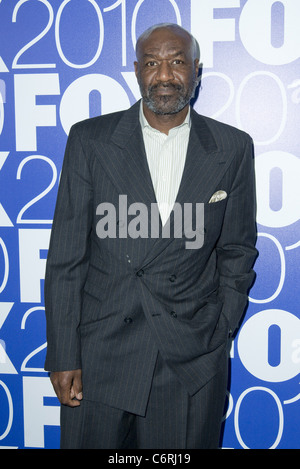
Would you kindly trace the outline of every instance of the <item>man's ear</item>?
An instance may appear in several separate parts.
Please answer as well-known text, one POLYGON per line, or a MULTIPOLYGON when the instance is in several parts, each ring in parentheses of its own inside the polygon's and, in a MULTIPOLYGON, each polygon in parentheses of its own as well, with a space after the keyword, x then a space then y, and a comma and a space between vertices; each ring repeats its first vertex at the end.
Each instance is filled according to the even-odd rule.
POLYGON ((198 76, 200 66, 199 61, 199 60, 197 57, 194 61, 195 71, 196 76, 198 76))
POLYGON ((138 66, 139 66, 137 61, 134 61, 134 65, 136 78, 138 75, 138 66))

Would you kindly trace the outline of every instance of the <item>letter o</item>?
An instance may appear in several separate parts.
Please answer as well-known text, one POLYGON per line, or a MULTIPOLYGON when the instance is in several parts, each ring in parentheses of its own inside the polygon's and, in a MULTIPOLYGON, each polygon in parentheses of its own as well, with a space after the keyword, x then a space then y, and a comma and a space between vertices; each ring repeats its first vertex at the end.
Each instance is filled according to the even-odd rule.
POLYGON ((0 436, 0 440, 2 440, 7 436, 10 431, 12 425, 13 419, 13 404, 11 394, 8 388, 4 382, 2 381, 0 381, 0 385, 4 390, 6 394, 8 402, 9 410, 9 416, 7 425, 5 430, 0 436))
POLYGON ((276 438, 274 442, 269 449, 275 449, 278 445, 281 439, 283 431, 283 421, 284 423, 283 411, 281 403, 277 395, 271 390, 267 388, 263 387, 253 387, 244 391, 240 396, 238 400, 236 405, 234 417, 234 421, 235 429, 238 441, 244 449, 250 449, 244 442, 241 436, 239 425, 239 412, 241 404, 245 396, 251 392, 258 391, 263 391, 269 393, 274 399, 276 403, 278 409, 279 419, 279 424, 278 433, 276 438))
POLYGON ((282 46, 278 48, 271 45, 271 20, 272 16, 271 11, 273 5, 278 0, 248 0, 245 4, 240 16, 239 26, 241 41, 248 52, 256 59, 265 64, 274 65, 282 65, 290 63, 296 60, 300 57, 300 39, 299 30, 300 2, 292 0, 281 0, 285 10, 284 14, 285 20, 284 42, 282 46))
POLYGON ((75 123, 90 117, 89 112, 89 96, 92 91, 98 91, 101 95, 101 109, 99 109, 99 115, 126 109, 130 106, 130 102, 126 92, 120 84, 115 80, 108 76, 100 74, 88 74, 76 79, 66 90, 61 100, 60 115, 62 125, 66 133, 68 134, 71 126, 75 123))
POLYGON ((259 224, 274 228, 284 227, 292 224, 300 219, 300 186, 299 182, 300 178, 300 159, 289 153, 281 151, 271 151, 260 155, 255 158, 257 197, 257 220, 259 224), (282 187, 277 189, 283 191, 279 195, 282 200, 281 209, 275 211, 270 208, 270 173, 273 168, 279 168, 282 172, 282 187))
POLYGON ((277 309, 269 309, 257 313, 248 319, 242 327, 239 334, 237 347, 240 359, 244 367, 254 376, 259 379, 270 382, 281 382, 289 380, 295 377, 300 371, 300 363, 293 359, 294 347, 295 342, 300 336, 300 320, 294 315, 286 311, 277 309), (268 339, 269 327, 276 325, 280 328, 281 333, 280 342, 280 362, 278 366, 271 366, 268 361, 269 346, 268 339))

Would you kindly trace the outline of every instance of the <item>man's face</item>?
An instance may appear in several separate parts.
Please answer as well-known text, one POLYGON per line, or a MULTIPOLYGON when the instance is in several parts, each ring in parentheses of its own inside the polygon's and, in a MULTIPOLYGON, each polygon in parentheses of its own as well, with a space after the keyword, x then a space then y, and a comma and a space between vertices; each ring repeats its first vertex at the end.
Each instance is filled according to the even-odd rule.
POLYGON ((135 70, 141 93, 144 102, 150 110, 157 114, 163 115, 170 114, 174 114, 180 111, 187 105, 194 94, 197 83, 196 79, 198 72, 198 59, 194 60, 194 53, 193 44, 188 34, 174 28, 161 28, 152 32, 148 38, 142 41, 137 51, 137 62, 135 62, 135 70))

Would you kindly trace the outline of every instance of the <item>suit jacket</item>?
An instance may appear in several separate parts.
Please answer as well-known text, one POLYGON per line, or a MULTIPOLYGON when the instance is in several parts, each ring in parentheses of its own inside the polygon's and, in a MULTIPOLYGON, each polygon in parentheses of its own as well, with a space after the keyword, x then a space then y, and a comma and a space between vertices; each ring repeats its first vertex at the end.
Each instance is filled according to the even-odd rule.
POLYGON ((141 201, 149 210, 156 201, 147 162, 139 119, 139 101, 128 110, 86 120, 73 126, 68 139, 55 212, 48 256, 45 283, 45 301, 48 345, 45 369, 55 371, 82 368, 84 398, 99 401, 140 415, 144 415, 158 351, 192 396, 217 373, 232 333, 238 325, 246 306, 248 290, 254 279, 253 264, 256 256, 255 197, 252 140, 247 134, 230 126, 199 115, 191 109, 192 126, 183 175, 176 202, 181 203, 204 203, 204 243, 200 249, 187 249, 185 233, 176 237, 172 233, 172 221, 169 237, 123 237, 116 233, 116 237, 99 238, 97 234, 97 207, 106 201, 116 207, 117 227, 125 225, 124 210, 118 210, 120 195, 127 195, 127 205, 141 201), (216 203, 208 203, 213 193, 218 190, 226 191, 228 197, 216 203))

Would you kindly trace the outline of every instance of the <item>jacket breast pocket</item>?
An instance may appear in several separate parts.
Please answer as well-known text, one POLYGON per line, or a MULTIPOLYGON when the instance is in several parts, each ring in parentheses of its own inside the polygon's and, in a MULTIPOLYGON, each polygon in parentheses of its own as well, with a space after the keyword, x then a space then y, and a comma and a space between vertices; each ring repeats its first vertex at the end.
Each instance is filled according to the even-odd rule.
POLYGON ((212 233, 213 232, 217 232, 221 229, 226 209, 227 203, 227 199, 218 202, 208 203, 204 203, 204 234, 212 233))
POLYGON ((220 201, 208 203, 204 203, 204 212, 208 212, 208 213, 221 210, 221 211, 225 210, 227 203, 227 198, 220 201))
POLYGON ((185 228, 184 232, 186 240, 190 240, 189 249, 196 249, 208 244, 214 243, 219 235, 221 230, 226 208, 227 200, 222 200, 222 201, 211 203, 206 203, 198 204, 198 207, 195 212, 195 216, 191 219, 185 220, 185 228))

